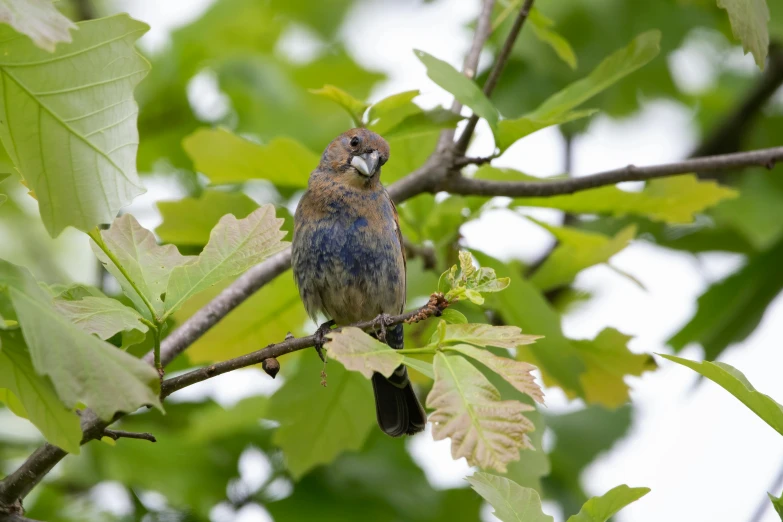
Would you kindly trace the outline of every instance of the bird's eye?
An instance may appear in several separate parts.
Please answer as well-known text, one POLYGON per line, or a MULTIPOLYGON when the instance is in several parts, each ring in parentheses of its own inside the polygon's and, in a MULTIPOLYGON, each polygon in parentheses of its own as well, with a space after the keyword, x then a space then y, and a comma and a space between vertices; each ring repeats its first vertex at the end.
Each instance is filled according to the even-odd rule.
POLYGON ((353 147, 357 147, 359 144, 360 143, 360 139, 357 137, 355 136, 351 139, 350 144, 353 147))

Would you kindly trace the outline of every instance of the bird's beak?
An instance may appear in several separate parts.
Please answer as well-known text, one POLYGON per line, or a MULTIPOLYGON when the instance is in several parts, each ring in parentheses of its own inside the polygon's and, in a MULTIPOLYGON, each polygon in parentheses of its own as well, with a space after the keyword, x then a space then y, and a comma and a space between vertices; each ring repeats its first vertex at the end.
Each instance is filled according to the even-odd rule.
POLYGON ((380 157, 378 151, 373 151, 370 153, 365 153, 358 156, 354 156, 351 161, 351 165, 355 167, 364 177, 372 177, 378 169, 380 157))

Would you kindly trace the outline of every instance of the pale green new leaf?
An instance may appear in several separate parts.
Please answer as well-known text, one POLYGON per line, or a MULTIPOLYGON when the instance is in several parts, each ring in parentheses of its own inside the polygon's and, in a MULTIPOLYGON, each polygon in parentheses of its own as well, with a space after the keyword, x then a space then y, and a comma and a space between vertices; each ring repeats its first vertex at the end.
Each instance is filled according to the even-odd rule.
MULTIPOLYGON (((620 217, 631 215, 643 216, 654 221, 660 221, 671 224, 692 223, 695 215, 725 199, 736 197, 738 193, 734 189, 720 185, 713 180, 700 180, 695 176, 689 174, 648 181, 643 190, 634 192, 626 191, 614 186, 608 186, 582 191, 569 195, 535 198, 515 198, 512 204, 516 206, 555 208, 574 213, 585 213, 604 214, 620 217)), ((548 182, 548 180, 527 175, 512 169, 501 169, 489 166, 482 166, 476 173, 476 178, 509 181, 548 182)))
POLYGON ((153 319, 146 303, 152 306, 155 316, 162 317, 166 309, 164 300, 170 275, 174 267, 191 261, 196 258, 182 256, 174 245, 160 246, 151 232, 141 226, 131 214, 124 214, 115 220, 109 229, 99 232, 108 254, 95 242, 91 243, 94 253, 107 269, 119 282, 124 292, 133 302, 136 308, 149 320, 153 319))
POLYGON ((183 140, 182 146, 193 162, 196 170, 206 175, 213 184, 224 184, 239 183, 253 179, 263 179, 279 186, 302 188, 306 187, 309 174, 319 165, 320 157, 300 143, 290 138, 278 137, 266 144, 260 145, 236 135, 225 129, 211 129, 201 128, 183 140))
POLYGON ((367 116, 367 122, 368 126, 372 126, 378 123, 382 119, 393 117, 398 114, 402 115, 398 121, 409 114, 412 108, 417 106, 411 104, 412 100, 420 94, 420 90, 411 90, 395 94, 387 97, 377 102, 370 107, 367 116))
POLYGON ((136 330, 142 334, 148 332, 148 326, 141 322, 141 315, 134 309, 124 305, 117 300, 106 297, 95 297, 90 296, 77 300, 54 299, 55 308, 72 322, 89 333, 97 335, 101 339, 107 340, 119 332, 131 332, 136 330))
POLYGON ((636 225, 630 225, 622 229, 613 237, 608 237, 595 232, 590 232, 568 227, 557 227, 529 218, 534 222, 554 235, 558 242, 556 247, 529 280, 543 292, 566 285, 572 281, 580 271, 595 265, 608 262, 610 258, 625 248, 636 235, 636 225))
POLYGON ((206 190, 197 198, 185 198, 175 201, 163 201, 156 203, 164 222, 154 230, 163 242, 179 245, 187 245, 202 246, 207 244, 211 231, 223 215, 232 214, 240 219, 244 218, 260 206, 243 192, 228 192, 217 190, 206 190))
POLYGON ((471 109, 479 116, 487 120, 492 128, 497 125, 499 116, 498 111, 491 102, 484 94, 477 84, 465 76, 448 63, 420 50, 413 51, 426 68, 428 77, 441 87, 453 95, 460 102, 471 109))
POLYGON ((687 367, 716 383, 733 395, 779 433, 783 435, 783 406, 767 395, 757 391, 742 373, 735 368, 725 363, 704 361, 698 362, 670 355, 658 354, 662 357, 687 367))
POLYGON ((138 146, 136 119, 138 109, 132 91, 150 69, 149 63, 134 49, 135 41, 148 30, 148 26, 125 15, 116 16, 79 23, 79 30, 73 33, 73 44, 60 44, 54 54, 38 49, 27 38, 11 38, 15 34, 10 28, 0 27, 0 95, 4 103, 0 104, 0 138, 10 157, 39 202, 41 217, 50 235, 56 236, 69 225, 86 232, 98 224, 111 222, 121 207, 128 205, 136 196, 144 192, 136 171, 136 154, 138 146))
POLYGON ((312 93, 333 101, 346 110, 352 119, 355 126, 357 127, 361 126, 363 115, 369 105, 358 100, 348 93, 341 89, 332 85, 327 84, 320 89, 310 89, 311 94, 312 93))
POLYGON ((626 485, 621 485, 612 489, 603 495, 598 497, 592 497, 583 505, 579 513, 568 518, 567 522, 605 522, 627 505, 639 499, 648 493, 650 489, 645 487, 631 488, 626 485))
POLYGON ((320 386, 323 363, 313 354, 305 354, 310 356, 301 358, 298 370, 272 397, 269 409, 269 416, 281 424, 272 437, 272 442, 281 448, 285 455, 288 469, 295 479, 299 479, 314 467, 331 462, 344 451, 357 451, 362 447, 371 430, 376 427, 372 391, 369 381, 356 372, 348 371, 339 365, 327 365, 326 387, 320 386))
POLYGON ((82 435, 79 418, 74 412, 67 409, 59 399, 49 379, 36 373, 19 332, 10 332, 4 333, 0 331, 0 391, 7 390, 11 395, 7 399, 9 408, 17 414, 23 413, 41 432, 48 441, 70 453, 79 454, 82 435))
POLYGON ((522 334, 522 330, 515 326, 497 326, 481 323, 457 324, 446 324, 442 320, 440 325, 444 325, 442 337, 433 337, 429 342, 438 344, 453 343, 466 343, 482 347, 492 346, 502 348, 513 349, 519 346, 530 344, 543 336, 536 335, 522 334))
POLYGON ((534 35, 542 42, 548 44, 565 63, 572 69, 576 69, 577 63, 577 58, 569 42, 561 35, 552 29, 554 22, 541 13, 537 8, 533 7, 530 11, 527 20, 531 25, 534 35))
POLYGON ((469 464, 504 472, 508 463, 519 459, 519 451, 523 448, 533 448, 527 433, 534 429, 533 423, 522 414, 526 411, 534 411, 533 407, 518 401, 502 401, 498 391, 477 368, 461 356, 437 353, 434 359, 435 383, 426 400, 427 407, 434 410, 429 419, 433 424, 433 439, 438 440, 451 437, 452 457, 456 460, 464 456, 469 464))
POLYGON ((101 419, 110 419, 116 411, 131 412, 144 405, 152 405, 162 409, 158 396, 160 386, 158 374, 151 366, 88 333, 72 323, 55 309, 52 298, 39 286, 27 270, 0 260, 0 281, 7 287, 35 368, 38 373, 50 377, 59 397, 66 406, 72 408, 81 402, 93 409, 101 419))
POLYGON ((504 357, 500 357, 487 350, 481 349, 465 344, 459 344, 454 346, 450 346, 446 349, 458 352, 480 362, 499 375, 517 389, 521 392, 526 394, 539 403, 544 403, 544 394, 540 387, 535 381, 534 376, 530 373, 537 368, 528 363, 504 357))
POLYGON ((760 69, 764 69, 769 46, 769 36, 768 23, 770 19, 770 15, 766 0, 717 0, 717 5, 727 11, 734 36, 741 41, 744 50, 753 54, 756 63, 760 69))
POLYGON ((661 33, 656 30, 640 34, 627 46, 615 52, 602 61, 587 77, 573 83, 547 99, 536 109, 517 120, 503 120, 499 123, 496 138, 498 146, 502 151, 519 139, 546 126, 543 122, 551 124, 562 123, 586 115, 583 110, 581 114, 570 112, 575 108, 650 61, 659 53, 661 33))
POLYGON ((78 28, 70 20, 59 12, 50 0, 0 0, 0 22, 8 24, 20 33, 27 35, 37 46, 49 52, 53 52, 58 42, 71 42, 70 30, 78 28))
POLYGON ((329 341, 326 345, 328 357, 339 361, 346 369, 359 372, 369 380, 375 371, 388 378, 403 361, 403 355, 381 342, 377 340, 358 328, 349 327, 328 334, 329 341))
POLYGON ((431 379, 434 379, 434 370, 432 364, 409 356, 404 356, 402 361, 407 367, 415 370, 431 379))
POLYGON ((477 472, 466 479, 471 485, 494 509, 494 515, 503 522, 553 522, 553 517, 543 514, 540 497, 534 489, 523 487, 509 479, 483 472, 477 472))
POLYGON ((237 275, 287 247, 289 243, 280 241, 286 234, 279 229, 284 219, 276 218, 274 205, 267 204, 254 211, 247 217, 239 220, 230 214, 223 217, 212 231, 209 241, 199 256, 189 262, 174 267, 168 280, 165 301, 166 315, 170 314, 182 305, 187 299, 224 279, 237 275))

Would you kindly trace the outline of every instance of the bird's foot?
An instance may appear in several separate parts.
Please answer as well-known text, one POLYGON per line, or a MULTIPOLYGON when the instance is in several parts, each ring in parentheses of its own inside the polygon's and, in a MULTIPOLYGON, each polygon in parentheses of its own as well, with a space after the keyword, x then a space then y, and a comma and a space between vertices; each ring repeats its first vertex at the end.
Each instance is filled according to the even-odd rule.
POLYGON ((391 320, 391 315, 384 313, 380 313, 373 321, 373 329, 376 336, 380 341, 385 342, 386 340, 386 329, 389 324, 391 320))
POLYGON ((315 338, 315 348, 321 360, 325 363, 326 361, 323 352, 323 347, 326 340, 326 335, 331 331, 331 327, 335 325, 335 320, 330 320, 320 325, 314 334, 315 338))

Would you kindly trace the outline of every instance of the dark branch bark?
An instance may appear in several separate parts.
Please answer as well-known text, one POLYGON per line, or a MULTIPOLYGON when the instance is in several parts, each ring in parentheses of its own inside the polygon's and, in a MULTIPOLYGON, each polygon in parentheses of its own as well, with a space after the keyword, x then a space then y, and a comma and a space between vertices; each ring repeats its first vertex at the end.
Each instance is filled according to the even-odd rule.
MULTIPOLYGON (((525 0, 516 18, 491 71, 483 88, 483 93, 489 97, 495 88, 504 69, 517 38, 526 20, 535 0, 525 0)), ((479 117, 474 113, 469 120, 456 145, 455 150, 462 155, 467 149, 471 137, 478 122, 479 117)))
POLYGON ((783 146, 761 150, 690 159, 674 163, 642 167, 630 165, 626 167, 581 177, 537 182, 514 182, 473 179, 462 177, 447 178, 435 190, 467 195, 521 197, 546 197, 562 195, 627 181, 643 181, 685 173, 717 171, 750 166, 774 167, 775 163, 783 158, 783 146))
POLYGON ((157 442, 156 438, 152 434, 144 432, 132 432, 117 430, 113 430, 105 429, 103 433, 104 436, 108 436, 114 440, 118 440, 120 438, 126 438, 133 439, 146 440, 152 442, 157 442))

